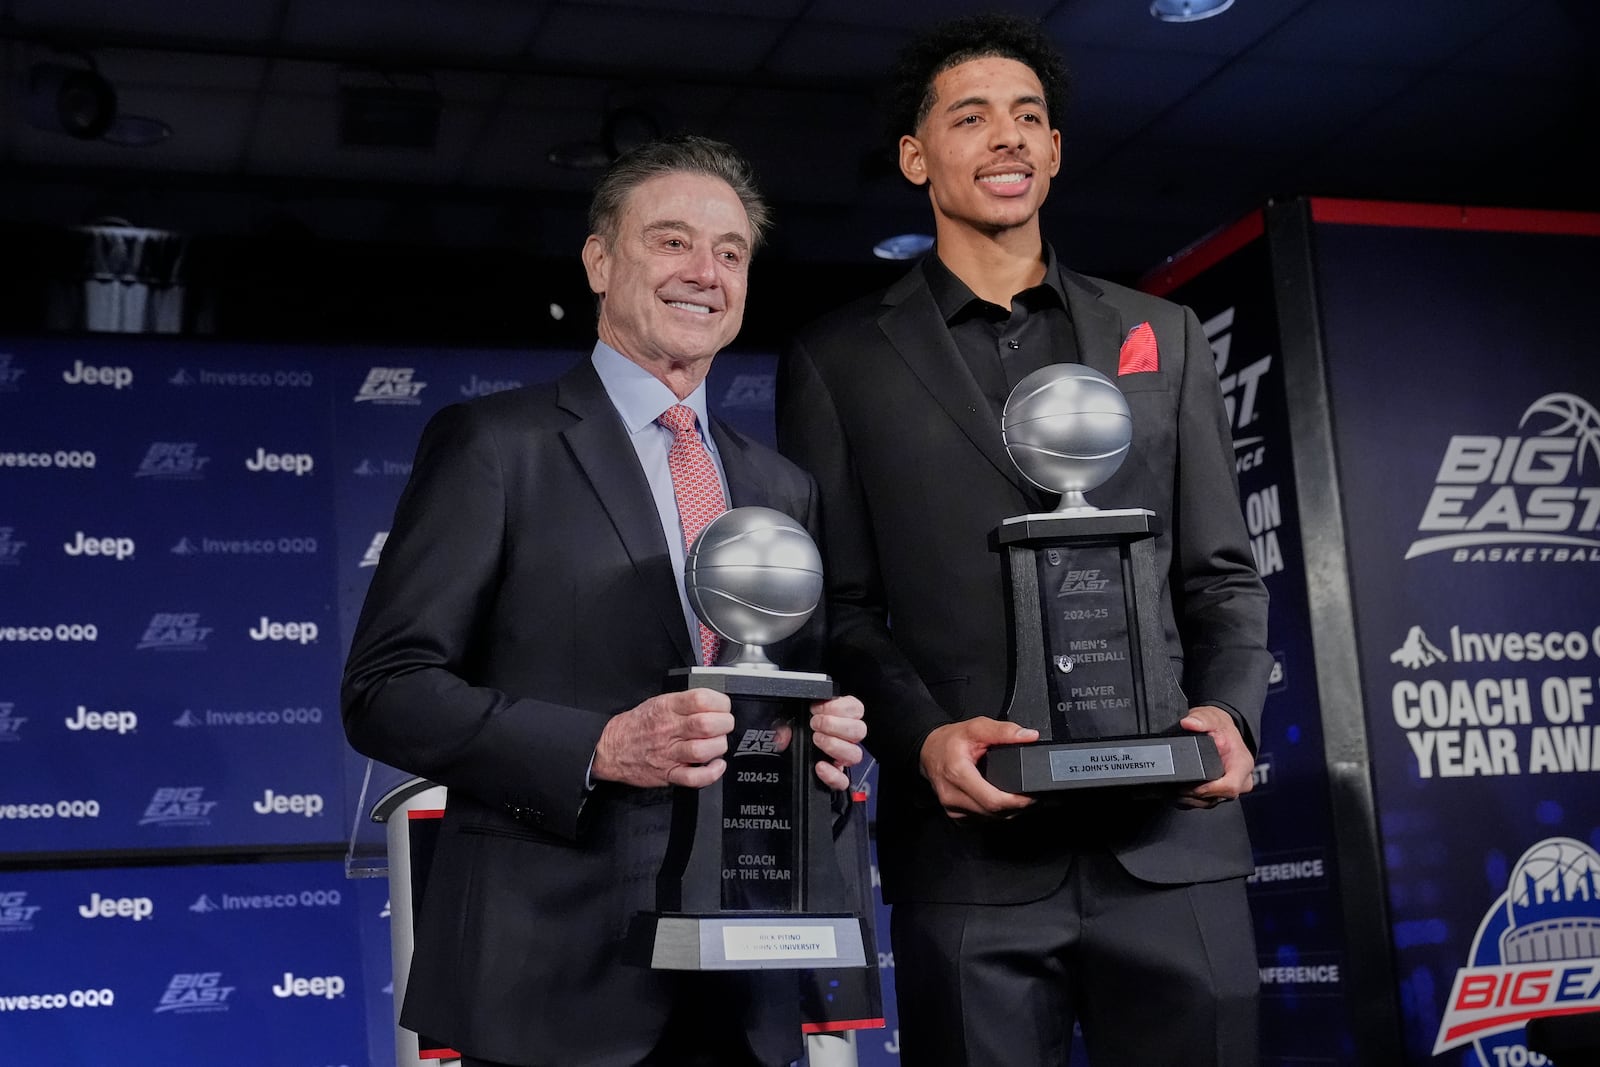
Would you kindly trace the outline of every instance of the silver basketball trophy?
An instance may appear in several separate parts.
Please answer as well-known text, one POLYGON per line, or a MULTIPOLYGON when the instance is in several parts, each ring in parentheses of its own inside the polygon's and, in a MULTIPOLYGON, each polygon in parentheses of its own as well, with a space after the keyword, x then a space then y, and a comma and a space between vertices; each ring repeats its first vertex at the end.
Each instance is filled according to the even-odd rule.
POLYGON ((781 670, 768 656, 765 648, 797 632, 813 613, 822 595, 821 555, 803 525, 778 510, 747 506, 726 511, 703 528, 685 560, 685 590, 698 617, 725 641, 718 664, 669 671, 670 688, 710 688, 729 695, 735 719, 722 779, 705 789, 675 788, 667 853, 657 879, 656 911, 635 916, 628 937, 629 958, 657 969, 686 970, 808 969, 867 966, 860 916, 819 909, 819 904, 839 905, 851 897, 833 835, 833 796, 811 769, 818 758, 809 727, 809 704, 836 695, 828 675, 781 670))
POLYGON ((1089 504, 1084 494, 1112 477, 1128 452, 1134 428, 1126 399, 1113 380, 1085 365, 1063 363, 1044 367, 1021 380, 1010 395, 1001 417, 1007 453, 1030 483, 1061 496, 1057 511, 1006 518, 992 536, 991 547, 1002 554, 1012 632, 1012 686, 1004 718, 1039 731, 1038 742, 989 748, 982 769, 987 780, 1006 791, 1029 794, 1108 786, 1174 786, 1212 780, 1222 775, 1221 759, 1210 736, 1186 731, 1179 724, 1189 707, 1170 666, 1160 609, 1161 575, 1156 572, 1154 547, 1158 518, 1147 508, 1103 510, 1089 504))

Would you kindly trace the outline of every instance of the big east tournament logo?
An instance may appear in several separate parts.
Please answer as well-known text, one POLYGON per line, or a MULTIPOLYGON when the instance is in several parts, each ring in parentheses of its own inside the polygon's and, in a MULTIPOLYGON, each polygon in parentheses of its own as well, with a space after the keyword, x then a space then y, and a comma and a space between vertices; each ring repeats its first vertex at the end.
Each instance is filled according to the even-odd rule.
POLYGON ((1600 412, 1586 400, 1571 393, 1552 393, 1533 401, 1517 424, 1526 434, 1505 436, 1455 435, 1448 441, 1432 491, 1417 527, 1420 536, 1407 550, 1405 559, 1447 551, 1452 562, 1600 562, 1600 412))
POLYGON ((1432 1056, 1471 1042, 1483 1067, 1512 1062, 1510 1047, 1521 1047, 1522 1030, 1532 1018, 1566 1015, 1600 1008, 1600 855, 1584 843, 1568 838, 1549 838, 1527 850, 1513 868, 1505 894, 1493 903, 1479 926, 1470 953, 1470 965, 1457 971, 1432 1056))

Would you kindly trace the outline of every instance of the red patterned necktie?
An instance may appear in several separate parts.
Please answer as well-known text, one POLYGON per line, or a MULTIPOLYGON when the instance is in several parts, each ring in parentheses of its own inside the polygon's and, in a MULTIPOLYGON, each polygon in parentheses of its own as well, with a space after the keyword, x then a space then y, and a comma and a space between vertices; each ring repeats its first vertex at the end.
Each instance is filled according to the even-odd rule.
MULTIPOLYGON (((667 409, 656 421, 672 431, 675 436, 668 452, 668 461, 686 550, 692 547, 696 537, 705 526, 725 510, 720 477, 696 429, 696 415, 689 406, 678 404, 667 409)), ((720 651, 721 638, 701 621, 699 628, 703 665, 714 664, 720 651)))

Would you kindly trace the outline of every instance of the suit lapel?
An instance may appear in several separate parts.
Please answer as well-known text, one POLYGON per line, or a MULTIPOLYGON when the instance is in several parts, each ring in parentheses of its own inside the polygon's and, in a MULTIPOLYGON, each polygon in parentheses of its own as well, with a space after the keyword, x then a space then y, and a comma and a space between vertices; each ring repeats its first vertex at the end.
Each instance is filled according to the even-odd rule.
POLYGON ((561 435, 611 521, 639 577, 641 610, 650 610, 666 628, 685 663, 696 662, 685 626, 676 577, 672 571, 660 520, 652 501, 651 491, 623 425, 590 362, 585 359, 558 382, 557 404, 579 419, 561 435))
POLYGON ((1064 269, 1060 271, 1077 342, 1079 361, 1115 381, 1118 377, 1121 347, 1126 335, 1121 314, 1107 301, 1102 298, 1102 291, 1084 276, 1064 269))
MULTIPOLYGON (((941 318, 921 268, 909 272, 886 292, 879 324, 888 340, 940 405, 998 471, 1032 499, 1039 498, 1040 490, 1022 476, 1006 452, 1001 429, 941 318)), ((1079 361, 1116 380, 1124 332, 1121 314, 1102 298, 1102 291, 1085 277, 1062 268, 1061 273, 1076 337, 1079 361)))
POLYGON ((747 442, 713 417, 711 429, 729 491, 729 507, 748 506, 777 507, 770 498, 770 479, 762 477, 750 453, 747 442))
POLYGON ((877 320, 886 338, 941 407, 997 470, 1026 493, 1037 492, 1022 476, 1006 452, 1000 426, 944 324, 920 266, 901 279, 884 294, 886 308, 877 320))

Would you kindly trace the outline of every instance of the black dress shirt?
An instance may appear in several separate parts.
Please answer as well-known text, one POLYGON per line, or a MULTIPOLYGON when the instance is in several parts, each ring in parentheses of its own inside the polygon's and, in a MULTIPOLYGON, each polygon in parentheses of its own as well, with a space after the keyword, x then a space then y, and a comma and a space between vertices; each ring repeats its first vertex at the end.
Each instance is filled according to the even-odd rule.
POLYGON ((1077 361, 1076 338, 1053 249, 1045 247, 1045 275, 1041 283, 1013 295, 1009 309, 980 298, 933 253, 923 258, 922 265, 933 297, 956 345, 993 410, 997 426, 1010 393, 1027 374, 1051 364, 1077 361))

